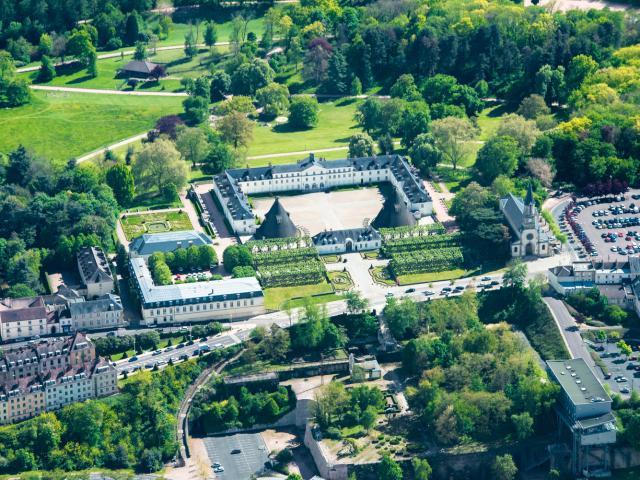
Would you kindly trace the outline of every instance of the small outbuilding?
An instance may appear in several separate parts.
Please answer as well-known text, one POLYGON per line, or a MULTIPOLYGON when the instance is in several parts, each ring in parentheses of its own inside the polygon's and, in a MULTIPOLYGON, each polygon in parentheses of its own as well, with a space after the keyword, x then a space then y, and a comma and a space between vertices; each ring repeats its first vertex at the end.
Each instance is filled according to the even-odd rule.
POLYGON ((158 78, 166 76, 166 71, 164 66, 143 60, 132 60, 121 68, 119 71, 122 76, 136 78, 158 78))

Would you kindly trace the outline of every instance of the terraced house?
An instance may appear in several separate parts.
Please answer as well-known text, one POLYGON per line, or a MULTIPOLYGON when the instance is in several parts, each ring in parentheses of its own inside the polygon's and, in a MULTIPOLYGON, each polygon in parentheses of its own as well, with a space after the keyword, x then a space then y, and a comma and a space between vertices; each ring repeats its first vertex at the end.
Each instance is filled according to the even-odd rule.
POLYGON ((0 359, 0 425, 27 419, 46 411, 56 410, 72 403, 113 394, 117 392, 117 371, 106 359, 96 356, 95 348, 91 340, 81 333, 77 333, 73 336, 60 339, 52 339, 5 352, 0 359))

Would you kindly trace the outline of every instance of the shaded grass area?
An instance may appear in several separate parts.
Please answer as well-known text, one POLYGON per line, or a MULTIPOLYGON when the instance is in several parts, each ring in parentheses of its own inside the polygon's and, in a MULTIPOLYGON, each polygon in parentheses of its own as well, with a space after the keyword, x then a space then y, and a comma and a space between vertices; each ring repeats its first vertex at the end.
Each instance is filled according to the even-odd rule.
POLYGON ((32 103, 19 108, 0 110, 0 151, 9 152, 22 143, 57 165, 62 165, 68 160, 151 128, 160 116, 179 113, 182 109, 182 98, 172 97, 155 97, 150 101, 148 97, 140 97, 120 95, 101 95, 76 93, 35 91, 32 103))
MULTIPOLYGON (((361 131, 354 119, 356 109, 360 102, 355 100, 342 100, 335 102, 327 102, 321 103, 317 127, 306 130, 293 130, 286 124, 281 125, 259 126, 254 127, 254 138, 247 153, 248 156, 302 151, 343 146, 347 146, 351 136, 361 131)), ((285 163, 290 160, 283 160, 285 157, 256 160, 250 160, 249 165, 254 166, 272 162, 285 163)), ((339 158, 344 158, 347 151, 341 151, 339 158)), ((318 155, 325 157, 324 153, 318 155)))
POLYGON ((452 167, 438 166, 436 170, 437 175, 451 193, 455 193, 468 185, 472 179, 471 172, 468 170, 458 168, 455 171, 452 167))
POLYGON ((172 212, 160 212, 144 214, 139 214, 127 215, 120 220, 125 234, 128 240, 130 240, 140 235, 147 233, 157 233, 169 231, 189 230, 194 229, 187 214, 181 211, 174 211, 172 212))
POLYGON ((294 304, 288 301, 296 299, 305 300, 305 297, 309 297, 317 295, 333 294, 334 291, 332 285, 326 281, 321 282, 323 283, 285 287, 264 288, 265 302, 266 309, 280 309, 288 307, 292 308, 303 305, 294 304))

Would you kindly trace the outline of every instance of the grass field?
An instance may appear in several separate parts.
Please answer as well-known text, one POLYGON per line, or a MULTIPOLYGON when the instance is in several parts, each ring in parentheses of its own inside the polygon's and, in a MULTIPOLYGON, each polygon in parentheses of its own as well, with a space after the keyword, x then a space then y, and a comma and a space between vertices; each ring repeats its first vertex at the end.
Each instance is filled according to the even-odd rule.
POLYGON ((400 285, 407 285, 419 283, 424 283, 458 279, 467 276, 473 273, 462 269, 447 270, 449 271, 423 273, 402 275, 397 277, 400 285))
POLYGON ((151 128, 160 116, 182 112, 181 97, 140 97, 120 95, 104 95, 58 92, 35 91, 32 103, 18 108, 0 110, 0 151, 9 152, 22 143, 37 153, 49 159, 56 165, 62 165, 68 160, 151 128))
MULTIPOLYGON (((158 42, 158 46, 180 45, 184 43, 185 35, 190 31, 192 31, 195 39, 196 31, 196 26, 185 23, 173 23, 171 30, 167 38, 158 42)), ((228 42, 232 31, 232 21, 226 21, 224 22, 216 22, 217 42, 228 42)), ((264 22, 262 17, 249 20, 247 32, 254 32, 259 39, 264 31, 264 22)), ((206 25, 202 22, 197 32, 198 36, 197 43, 203 43, 203 37, 206 25)), ((159 18, 159 15, 151 16, 148 24, 153 24, 155 19, 159 18)))
POLYGON ((127 215, 120 220, 126 237, 130 240, 140 235, 147 233, 159 233, 169 231, 189 230, 194 229, 187 214, 181 211, 175 211, 171 212, 161 212, 127 215))
MULTIPOLYGON (((354 115, 359 101, 347 100, 335 102, 325 102, 320 104, 320 109, 318 125, 312 129, 295 131, 290 130, 286 124, 278 126, 255 126, 254 131, 254 138, 247 152, 247 156, 292 152, 335 147, 348 145, 349 139, 352 135, 361 131, 356 125, 354 115)), ((265 160, 249 160, 249 164, 253 166, 271 162, 285 163, 292 159, 284 157, 278 157, 265 160)), ((338 158, 346 156, 346 151, 340 151, 338 158)), ((323 153, 318 156, 325 156, 323 153)))
MULTIPOLYGON (((315 295, 333 294, 333 286, 325 281, 319 284, 314 284, 286 287, 277 287, 264 289, 265 301, 265 307, 268 309, 279 309, 284 308, 286 302, 293 299, 309 297, 315 295)), ((295 306, 290 305, 292 309, 295 306)))

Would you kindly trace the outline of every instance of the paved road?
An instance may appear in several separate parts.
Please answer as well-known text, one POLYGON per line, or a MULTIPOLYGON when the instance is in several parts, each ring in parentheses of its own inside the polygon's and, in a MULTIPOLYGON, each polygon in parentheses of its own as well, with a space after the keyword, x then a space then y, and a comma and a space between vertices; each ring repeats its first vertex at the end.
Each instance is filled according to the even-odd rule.
POLYGON ((558 299, 550 297, 544 297, 544 301, 548 305, 553 317, 556 322, 561 333, 566 346, 570 353, 572 358, 582 358, 592 369, 598 376, 601 381, 604 380, 601 371, 597 366, 591 356, 589 351, 582 338, 578 325, 562 301, 558 299))
POLYGON ((45 85, 30 85, 31 89, 35 90, 52 91, 56 91, 72 93, 77 93, 118 95, 141 96, 154 96, 185 97, 189 95, 185 92, 173 92, 151 91, 132 90, 128 91, 101 89, 78 88, 72 87, 53 86, 45 85))

